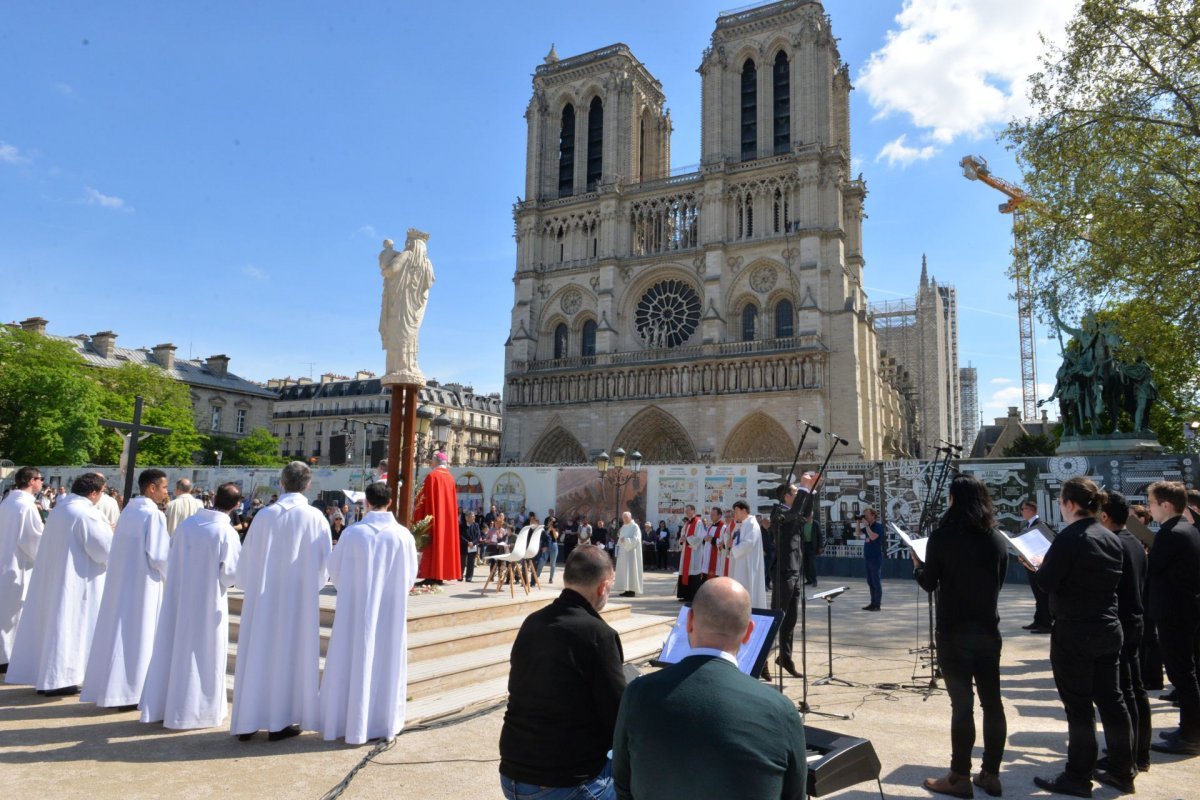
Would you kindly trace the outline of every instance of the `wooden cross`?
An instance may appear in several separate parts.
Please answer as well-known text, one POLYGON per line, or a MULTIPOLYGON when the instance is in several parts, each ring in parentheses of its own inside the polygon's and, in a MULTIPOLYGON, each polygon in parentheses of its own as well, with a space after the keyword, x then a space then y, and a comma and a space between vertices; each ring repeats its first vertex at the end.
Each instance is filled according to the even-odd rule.
POLYGON ((146 425, 141 423, 143 400, 142 396, 136 396, 133 419, 132 423, 103 419, 98 419, 99 425, 123 431, 128 438, 128 455, 125 472, 124 493, 125 503, 131 498, 132 493, 138 445, 143 435, 157 434, 168 435, 172 433, 172 429, 163 427, 146 425))

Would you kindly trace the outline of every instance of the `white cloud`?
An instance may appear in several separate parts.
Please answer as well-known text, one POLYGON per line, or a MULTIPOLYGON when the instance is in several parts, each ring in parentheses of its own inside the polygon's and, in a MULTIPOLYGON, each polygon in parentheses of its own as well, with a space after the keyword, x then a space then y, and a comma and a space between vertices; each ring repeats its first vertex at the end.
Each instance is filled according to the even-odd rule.
POLYGON ((61 81, 53 84, 53 89, 63 96, 70 96, 74 94, 73 87, 66 83, 61 81))
POLYGON ((907 166, 916 161, 928 160, 936 154, 937 148, 931 145, 918 148, 910 147, 905 144, 907 134, 902 134, 896 139, 887 143, 876 157, 876 161, 887 160, 889 166, 907 166))
MULTIPOLYGON (((1023 391, 1021 386, 1013 379, 1010 384, 996 390, 981 403, 981 411, 987 424, 992 424, 995 418, 1007 416, 1008 407, 1016 407, 1020 409, 1023 405, 1023 391)), ((1039 383, 1037 387, 1039 400, 1047 398, 1053 392, 1053 384, 1039 383)), ((1057 402, 1052 402, 1041 407, 1038 411, 1039 419, 1042 410, 1048 411, 1051 420, 1057 419, 1058 413, 1057 402)), ((992 379, 993 384, 1009 379, 992 379)))
POLYGON ((991 384, 1005 385, 1014 383, 1014 379, 1001 377, 995 377, 990 380, 991 384))
POLYGON ((20 153, 17 147, 0 140, 0 162, 15 165, 23 165, 29 163, 30 159, 20 153))
POLYGON ((374 239, 379 237, 373 225, 368 224, 364 224, 357 229, 352 236, 374 239))
POLYGON ((916 152, 921 158, 928 148, 945 146, 959 137, 977 137, 1029 111, 1025 85, 1029 75, 1039 70, 1038 58, 1044 49, 1038 38, 1040 33, 1055 43, 1063 41, 1065 26, 1078 3, 1060 0, 906 0, 885 45, 872 53, 856 80, 881 119, 896 115, 905 116, 932 144, 919 149, 904 146, 903 138, 888 144, 879 156, 893 162, 910 163, 887 156, 888 147, 899 153, 916 152))
POLYGON ((96 205, 105 208, 124 211, 133 212, 134 208, 128 205, 121 197, 106 195, 91 187, 85 187, 85 201, 90 205, 96 205))
POLYGON ((244 275, 256 281, 263 281, 267 280, 269 276, 266 271, 254 265, 246 265, 242 270, 244 275))

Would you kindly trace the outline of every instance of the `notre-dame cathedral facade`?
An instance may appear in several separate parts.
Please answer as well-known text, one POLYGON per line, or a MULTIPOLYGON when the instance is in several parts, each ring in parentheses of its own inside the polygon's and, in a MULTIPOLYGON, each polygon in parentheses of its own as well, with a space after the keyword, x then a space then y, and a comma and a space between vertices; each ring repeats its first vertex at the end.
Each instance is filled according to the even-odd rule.
MULTIPOLYGON (((560 60, 552 50, 533 77, 533 95, 526 111, 528 129, 525 195, 514 207, 517 259, 511 329, 506 345, 505 420, 502 460, 552 464, 587 463, 601 450, 638 450, 648 462, 791 461, 802 417, 850 440, 844 455, 874 459, 892 456, 903 426, 900 397, 881 366, 863 287, 862 221, 866 184, 850 175, 849 77, 821 4, 810 0, 785 0, 720 17, 702 58, 702 152, 698 171, 670 175, 670 121, 660 83, 623 43, 560 60)), ((810 436, 811 450, 824 453, 822 440, 810 436)))

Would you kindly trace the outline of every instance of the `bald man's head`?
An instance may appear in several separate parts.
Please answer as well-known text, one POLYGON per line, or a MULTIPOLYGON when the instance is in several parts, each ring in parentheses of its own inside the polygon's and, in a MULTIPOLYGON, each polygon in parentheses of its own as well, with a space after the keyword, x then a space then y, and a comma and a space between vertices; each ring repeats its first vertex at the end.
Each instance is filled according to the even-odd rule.
POLYGON ((695 596, 689 616, 688 625, 689 640, 692 647, 710 647, 736 654, 741 644, 747 641, 753 629, 751 618, 751 601, 747 590, 738 582, 730 578, 720 577, 705 582, 695 596))

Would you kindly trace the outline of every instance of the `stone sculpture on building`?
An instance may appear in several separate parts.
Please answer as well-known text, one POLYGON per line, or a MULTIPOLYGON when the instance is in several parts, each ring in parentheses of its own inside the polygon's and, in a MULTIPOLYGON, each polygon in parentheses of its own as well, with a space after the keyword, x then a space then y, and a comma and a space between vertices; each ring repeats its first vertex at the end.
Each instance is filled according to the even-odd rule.
POLYGON ((434 276, 433 266, 426 254, 426 243, 430 235, 416 229, 409 229, 404 250, 396 253, 391 239, 383 241, 384 248, 379 255, 379 265, 384 284, 379 330, 386 357, 386 373, 382 379, 385 384, 395 383, 425 385, 425 379, 418 366, 418 337, 434 276))

